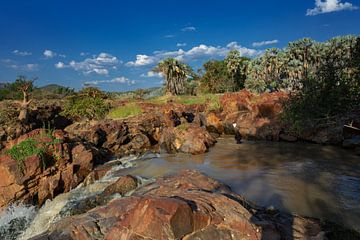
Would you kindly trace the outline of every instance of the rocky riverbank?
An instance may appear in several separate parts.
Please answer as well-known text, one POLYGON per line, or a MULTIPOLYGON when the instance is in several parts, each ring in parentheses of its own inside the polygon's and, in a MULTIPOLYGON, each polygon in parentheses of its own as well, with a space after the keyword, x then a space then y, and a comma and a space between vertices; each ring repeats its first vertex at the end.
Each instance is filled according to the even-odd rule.
MULTIPOLYGON (((138 155, 147 151, 172 153, 181 152, 193 154, 205 153, 212 146, 216 143, 216 138, 222 134, 234 134, 239 142, 243 139, 280 141, 297 141, 302 140, 319 143, 328 143, 341 144, 344 139, 341 125, 334 128, 320 127, 299 135, 287 131, 280 118, 282 112, 283 101, 287 99, 287 95, 281 92, 256 95, 246 91, 241 92, 224 94, 220 99, 220 109, 214 110, 206 110, 206 104, 196 104, 188 105, 169 102, 165 104, 157 104, 146 102, 140 102, 143 114, 126 119, 119 120, 103 119, 105 120, 76 122, 70 125, 66 120, 61 121, 64 126, 69 125, 63 130, 57 130, 52 134, 61 141, 49 151, 48 155, 58 155, 49 168, 41 168, 41 159, 37 156, 30 156, 24 159, 25 173, 20 172, 17 162, 5 153, 13 146, 29 138, 40 138, 44 129, 38 129, 14 139, 8 134, 8 141, 2 142, 4 148, 0 157, 0 173, 3 180, 0 184, 1 197, 0 202, 1 208, 11 203, 17 201, 40 205, 47 199, 51 199, 61 193, 66 192, 75 187, 85 179, 87 175, 91 173, 96 165, 103 163, 111 157, 120 157, 133 154, 138 155)), ((58 107, 49 108, 50 113, 44 117, 50 121, 52 117, 57 118, 58 107)), ((351 139, 346 141, 348 147, 359 149, 358 141, 351 141, 357 138, 351 134, 351 139)))
MULTIPOLYGON (((283 213, 273 209, 267 209, 256 206, 239 195, 232 192, 229 187, 196 171, 186 170, 177 175, 160 178, 154 182, 139 188, 129 197, 116 199, 95 208, 83 214, 67 217, 52 225, 48 231, 31 239, 35 240, 50 239, 327 239, 339 236, 351 239, 358 238, 357 234, 317 220, 283 213)), ((134 185, 134 177, 121 178, 112 188, 114 194, 118 189, 123 194, 125 189, 132 190, 134 185)), ((109 193, 108 187, 104 192, 109 193)))
MULTIPOLYGON (((95 168, 112 158, 133 155, 139 155, 148 151, 156 152, 201 154, 207 152, 216 142, 216 138, 223 134, 233 134, 239 143, 242 139, 280 141, 306 141, 325 144, 343 144, 352 149, 359 149, 359 144, 356 136, 343 133, 342 125, 321 127, 298 134, 289 131, 280 119, 283 103, 288 97, 283 93, 267 93, 260 95, 255 95, 246 91, 224 94, 220 99, 220 108, 209 110, 207 104, 194 104, 188 105, 171 102, 160 104, 139 101, 143 114, 125 119, 107 119, 95 121, 72 122, 57 116, 58 108, 49 108, 50 114, 44 116, 48 121, 57 122, 59 130, 51 131, 50 136, 45 128, 30 130, 39 126, 39 122, 30 126, 0 133, 3 147, 0 157, 0 209, 17 202, 41 206, 47 199, 52 199, 58 195, 69 191, 83 182, 94 182, 106 174, 107 168, 95 168), (45 166, 42 157, 36 154, 21 160, 22 165, 8 154, 9 149, 29 139, 48 144, 46 156, 50 157, 50 163, 45 166), (57 140, 52 143, 49 138, 57 140)), ((324 224, 318 221, 255 207, 240 196, 233 193, 225 186, 196 172, 187 171, 177 176, 158 179, 156 183, 138 189, 132 197, 112 201, 108 205, 103 198, 79 212, 84 214, 62 220, 51 228, 46 234, 35 239, 73 239, 111 239, 112 235, 122 236, 126 239, 179 239, 208 239, 208 236, 216 236, 220 239, 288 239, 288 237, 323 239, 330 231, 324 224), (88 210, 99 205, 103 205, 88 212, 88 210)), ((128 187, 115 187, 107 190, 110 195, 119 191, 123 193, 128 187)), ((133 189, 134 185, 129 177, 125 182, 133 189)), ((357 119, 355 115, 353 123, 357 125, 357 119)))

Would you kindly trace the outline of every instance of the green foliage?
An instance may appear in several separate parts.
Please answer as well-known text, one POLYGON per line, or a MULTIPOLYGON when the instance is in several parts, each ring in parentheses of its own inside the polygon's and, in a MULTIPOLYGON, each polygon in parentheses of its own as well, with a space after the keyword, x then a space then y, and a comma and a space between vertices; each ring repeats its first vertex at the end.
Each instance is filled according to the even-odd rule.
POLYGON ((45 157, 46 150, 43 146, 39 146, 39 142, 32 138, 29 138, 14 146, 10 149, 5 152, 12 157, 12 159, 16 160, 19 168, 22 173, 27 169, 25 169, 25 164, 24 162, 28 157, 36 155, 42 159, 45 157))
POLYGON ((203 66, 205 72, 201 78, 200 81, 200 88, 202 92, 215 93, 221 93, 225 92, 230 91, 234 88, 234 84, 233 84, 231 79, 228 74, 227 67, 225 61, 222 61, 213 60, 206 62, 203 66))
POLYGON ((334 66, 341 66, 345 67, 340 71, 344 74, 352 74, 354 69, 350 69, 345 65, 353 60, 352 52, 355 48, 357 36, 345 36, 334 38, 322 43, 306 38, 293 42, 289 43, 288 47, 284 49, 269 49, 261 56, 250 61, 247 65, 245 85, 249 90, 256 92, 267 91, 265 90, 274 91, 283 90, 292 92, 301 90, 308 79, 316 76, 322 67, 330 61, 334 61, 334 66))
POLYGON ((61 114, 62 115, 70 118, 75 120, 86 119, 99 119, 103 118, 107 114, 110 109, 110 105, 103 99, 99 97, 81 96, 76 96, 69 99, 65 105, 61 114))
POLYGON ((138 104, 134 102, 132 102, 125 104, 125 105, 112 110, 108 115, 109 118, 116 119, 120 119, 135 116, 140 115, 142 112, 141 108, 138 104))
POLYGON ((98 98, 105 99, 107 98, 107 94, 106 94, 102 91, 99 89, 95 87, 86 87, 82 89, 81 89, 78 94, 79 96, 86 97, 98 98))
POLYGON ((240 56, 240 52, 236 50, 230 51, 225 60, 211 60, 205 63, 202 70, 204 72, 200 80, 200 87, 199 87, 202 92, 213 93, 221 93, 228 92, 237 91, 244 88, 244 84, 246 77, 246 69, 247 63, 249 59, 240 56))
POLYGON ((327 126, 335 122, 345 114, 352 111, 356 111, 360 110, 360 46, 360 38, 358 38, 356 44, 352 46, 350 53, 350 49, 341 50, 344 39, 334 39, 329 41, 322 60, 319 64, 315 73, 308 71, 306 76, 301 81, 302 88, 293 95, 288 102, 283 105, 285 109, 283 119, 293 127, 295 131, 300 131, 306 127, 317 126, 327 126), (348 54, 349 58, 345 58, 344 54, 348 54))
POLYGON ((49 127, 45 129, 45 125, 43 129, 42 135, 40 135, 40 139, 44 139, 44 141, 39 140, 34 138, 28 138, 16 145, 6 151, 9 156, 17 162, 19 170, 23 173, 26 171, 24 162, 28 157, 33 156, 38 156, 41 161, 43 169, 45 169, 51 164, 53 160, 57 158, 57 155, 54 153, 49 155, 49 148, 52 146, 61 142, 61 140, 53 137, 53 130, 49 127))
POLYGON ((15 100, 19 100, 23 98, 24 96, 24 91, 27 95, 28 94, 34 90, 34 86, 33 84, 36 79, 37 78, 31 79, 29 79, 24 76, 18 76, 14 83, 8 83, 3 85, 3 88, 0 89, 0 100, 9 99, 15 100))
POLYGON ((185 87, 186 80, 187 80, 189 76, 193 75, 193 71, 189 65, 182 63, 179 61, 173 58, 169 58, 160 62, 153 70, 155 72, 162 73, 165 79, 166 80, 165 85, 166 92, 171 94, 173 95, 177 95, 184 94, 186 90, 185 87))

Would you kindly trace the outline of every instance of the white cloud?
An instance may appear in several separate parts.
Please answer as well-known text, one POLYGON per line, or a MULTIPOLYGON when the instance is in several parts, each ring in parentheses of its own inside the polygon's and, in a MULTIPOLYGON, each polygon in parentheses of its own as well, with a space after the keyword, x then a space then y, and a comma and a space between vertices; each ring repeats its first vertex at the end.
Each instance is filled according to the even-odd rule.
POLYGON ((22 56, 29 56, 33 54, 30 52, 25 51, 21 51, 16 49, 16 51, 15 49, 12 53, 15 55, 22 56))
POLYGON ((92 58, 87 58, 83 61, 79 62, 77 62, 73 60, 67 65, 66 66, 63 62, 59 62, 54 66, 59 69, 68 67, 81 72, 85 74, 95 73, 99 75, 108 75, 109 73, 109 69, 116 69, 116 65, 117 65, 122 62, 120 61, 115 57, 110 54, 106 53, 101 53, 97 56, 93 56, 92 58))
POLYGON ((16 70, 27 71, 34 71, 38 70, 39 65, 38 64, 30 63, 28 64, 21 65, 13 64, 6 66, 8 67, 16 70))
POLYGON ((190 27, 185 27, 181 29, 181 31, 186 32, 191 32, 196 31, 196 28, 192 26, 188 26, 190 27))
POLYGON ((59 69, 65 68, 65 64, 63 62, 59 62, 55 64, 55 66, 58 70, 59 69))
POLYGON ((86 52, 82 52, 81 51, 80 56, 86 56, 90 54, 86 52))
POLYGON ((137 55, 136 54, 136 59, 135 61, 131 61, 126 64, 126 66, 143 66, 152 64, 156 62, 157 61, 155 57, 150 56, 141 54, 137 55))
POLYGON ((188 45, 185 43, 177 43, 177 45, 175 46, 180 47, 184 47, 188 45))
POLYGON ((348 2, 346 2, 342 3, 341 0, 315 0, 315 8, 312 9, 308 9, 306 15, 308 16, 312 16, 320 14, 328 13, 345 10, 354 10, 359 8, 348 2))
POLYGON ((180 49, 176 51, 156 51, 152 56, 140 54, 136 56, 136 60, 128 62, 125 66, 131 66, 138 67, 156 64, 160 61, 166 58, 175 58, 181 61, 188 62, 194 60, 201 59, 206 57, 207 58, 225 57, 229 51, 235 49, 240 51, 241 55, 251 57, 259 55, 262 52, 255 49, 251 49, 243 47, 236 42, 231 42, 225 47, 217 46, 217 47, 205 45, 206 44, 201 44, 198 46, 194 47, 187 51, 180 49))
POLYGON ((126 84, 131 85, 135 84, 135 81, 124 77, 118 77, 108 80, 102 80, 88 81, 83 84, 88 84, 95 85, 102 84, 106 83, 111 84, 117 83, 122 84, 126 84))
POLYGON ((141 77, 156 78, 162 78, 163 76, 163 74, 162 73, 158 73, 153 71, 149 71, 145 74, 142 74, 141 77))
POLYGON ((43 53, 44 57, 47 58, 52 58, 56 56, 56 53, 50 50, 46 49, 43 53))
POLYGON ((174 38, 176 36, 172 34, 168 34, 170 35, 166 35, 163 37, 168 38, 174 38))
POLYGON ((266 41, 256 42, 252 43, 252 46, 255 47, 261 47, 263 46, 276 44, 280 41, 276 40, 268 40, 270 41, 266 41))

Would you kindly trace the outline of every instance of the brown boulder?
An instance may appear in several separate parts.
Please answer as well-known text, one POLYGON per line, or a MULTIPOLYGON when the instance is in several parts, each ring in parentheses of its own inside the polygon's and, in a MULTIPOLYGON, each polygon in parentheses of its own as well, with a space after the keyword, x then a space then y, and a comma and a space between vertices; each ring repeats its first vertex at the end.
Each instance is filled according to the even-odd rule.
POLYGON ((53 225, 46 233, 33 238, 33 240, 78 239, 184 239, 283 239, 325 239, 325 232, 319 221, 300 217, 276 211, 268 211, 247 201, 242 197, 234 193, 226 186, 195 171, 186 170, 175 176, 160 178, 155 182, 137 189, 133 196, 113 200, 105 206, 96 208, 84 214, 63 219, 53 225))
POLYGON ((199 154, 207 152, 209 148, 215 144, 216 142, 215 138, 208 133, 205 129, 198 126, 194 124, 184 124, 174 128, 168 128, 163 131, 160 143, 162 149, 170 153, 179 152, 189 153, 194 154, 199 154))

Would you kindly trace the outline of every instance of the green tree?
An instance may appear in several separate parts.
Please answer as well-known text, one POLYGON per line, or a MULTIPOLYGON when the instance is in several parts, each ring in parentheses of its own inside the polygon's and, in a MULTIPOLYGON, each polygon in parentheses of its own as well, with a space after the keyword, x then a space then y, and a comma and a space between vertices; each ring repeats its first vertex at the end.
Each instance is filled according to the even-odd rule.
POLYGON ((165 88, 166 92, 171 94, 173 95, 177 95, 184 94, 185 92, 185 83, 188 78, 188 76, 192 75, 193 73, 192 69, 186 64, 182 63, 179 61, 173 58, 169 58, 160 62, 153 70, 155 72, 162 73, 165 79, 165 88))
POLYGON ((229 76, 227 66, 225 62, 226 61, 211 60, 203 64, 203 73, 201 78, 200 79, 200 87, 203 92, 216 93, 220 93, 232 90, 234 88, 232 80, 229 76))
POLYGON ((244 84, 246 77, 246 73, 245 75, 246 69, 246 63, 248 60, 247 58, 243 58, 238 50, 231 50, 228 54, 224 61, 226 65, 228 73, 229 74, 231 78, 233 83, 232 85, 233 89, 230 90, 235 91, 244 88, 244 84))
POLYGON ((32 79, 28 79, 24 76, 19 76, 14 83, 11 84, 10 87, 13 91, 17 91, 18 93, 22 94, 22 101, 17 101, 20 106, 20 110, 19 114, 18 119, 26 124, 29 120, 29 108, 31 101, 32 103, 31 94, 32 90, 33 92, 34 86, 33 84, 36 79, 36 78, 32 79))

